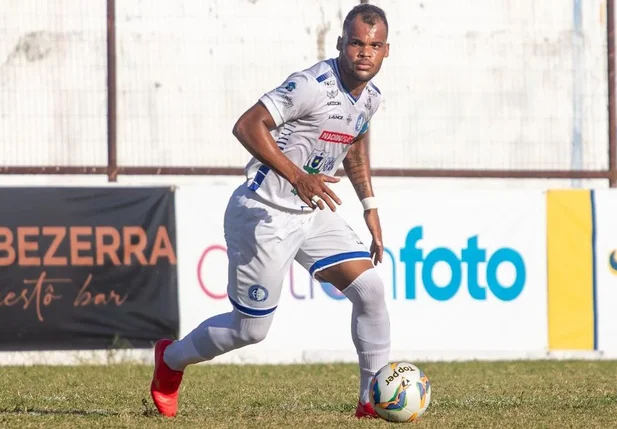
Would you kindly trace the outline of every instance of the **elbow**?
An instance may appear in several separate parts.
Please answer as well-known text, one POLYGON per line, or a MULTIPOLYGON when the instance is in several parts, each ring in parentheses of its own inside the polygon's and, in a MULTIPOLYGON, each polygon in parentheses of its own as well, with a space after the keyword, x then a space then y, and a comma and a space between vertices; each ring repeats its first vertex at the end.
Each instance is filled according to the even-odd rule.
POLYGON ((244 122, 241 117, 234 125, 232 130, 232 134, 238 139, 241 140, 241 135, 242 137, 245 127, 244 122))

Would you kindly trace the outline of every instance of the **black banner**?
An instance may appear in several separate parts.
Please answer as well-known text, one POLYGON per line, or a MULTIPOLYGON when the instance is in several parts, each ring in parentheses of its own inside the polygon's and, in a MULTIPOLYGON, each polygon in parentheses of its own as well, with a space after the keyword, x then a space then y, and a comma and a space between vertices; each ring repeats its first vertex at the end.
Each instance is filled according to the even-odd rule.
POLYGON ((153 342, 161 338, 176 338, 179 330, 179 318, 177 284, 174 191, 169 188, 122 188, 118 187, 82 188, 25 188, 0 188, 0 350, 50 350, 151 347, 153 342))

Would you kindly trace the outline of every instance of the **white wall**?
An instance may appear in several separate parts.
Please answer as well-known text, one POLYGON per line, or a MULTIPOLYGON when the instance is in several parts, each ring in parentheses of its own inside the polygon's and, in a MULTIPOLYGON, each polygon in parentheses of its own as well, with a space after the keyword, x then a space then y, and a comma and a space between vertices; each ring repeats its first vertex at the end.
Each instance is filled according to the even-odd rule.
MULTIPOLYGON (((459 0, 372 0, 387 11, 390 23, 391 54, 375 81, 385 95, 382 107, 372 122, 374 168, 545 168, 568 169, 578 164, 572 148, 575 130, 581 130, 581 166, 588 169, 607 168, 606 1, 600 0, 581 1, 581 34, 575 34, 574 0, 459 0)), ((243 166, 250 157, 230 134, 234 122, 262 93, 279 84, 291 72, 337 54, 334 46, 345 15, 357 0, 224 1, 180 0, 117 0, 118 102, 118 156, 120 165, 203 166, 243 166)), ((106 91, 105 0, 3 0, 0 9, 0 158, 3 165, 106 164, 106 91)))
POLYGON ((335 55, 336 40, 346 12, 357 3, 352 0, 291 0, 287 1, 265 0, 256 1, 236 0, 205 2, 201 0, 151 1, 125 0, 118 3, 118 79, 120 92, 118 111, 120 118, 118 155, 120 164, 141 165, 242 166, 251 158, 231 134, 235 120, 265 92, 279 85, 291 72, 311 65, 323 58, 335 55))
POLYGON ((459 168, 570 169, 571 164, 571 147, 574 125, 574 89, 581 95, 583 166, 588 169, 607 168, 607 78, 605 1, 582 0, 582 50, 574 51, 574 0, 496 0, 373 0, 389 15, 391 54, 376 81, 386 99, 372 126, 375 145, 381 149, 372 152, 374 167, 459 168))
POLYGON ((107 142, 106 25, 105 1, 61 0, 3 0, 0 4, 0 165, 105 165, 107 161, 107 142))

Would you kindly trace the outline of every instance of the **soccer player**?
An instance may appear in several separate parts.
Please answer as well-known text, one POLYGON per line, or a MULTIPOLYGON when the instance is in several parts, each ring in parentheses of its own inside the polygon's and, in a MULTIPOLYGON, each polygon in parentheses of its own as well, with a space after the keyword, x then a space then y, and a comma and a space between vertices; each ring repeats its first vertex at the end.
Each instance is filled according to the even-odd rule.
POLYGON ((245 168, 247 180, 236 189, 229 200, 224 219, 224 229, 229 261, 228 293, 233 311, 207 319, 180 341, 160 340, 155 345, 155 366, 150 392, 158 411, 165 416, 176 416, 179 388, 186 365, 210 360, 229 351, 262 341, 270 328, 281 292, 284 276, 295 259, 318 280, 329 282, 339 289, 352 303, 351 335, 358 355, 361 380, 356 417, 377 417, 368 400, 371 376, 388 362, 390 349, 390 321, 384 297, 384 285, 375 268, 383 256, 382 232, 371 182, 366 135, 370 121, 380 104, 381 93, 370 80, 377 74, 389 52, 387 19, 383 10, 373 5, 361 4, 351 10, 344 21, 342 35, 337 42, 338 57, 320 62, 305 70, 291 74, 281 85, 262 96, 235 124, 233 134, 254 157, 245 168), (336 206, 342 202, 327 184, 340 181, 334 176, 341 162, 363 205, 366 224, 372 236, 372 245, 367 249, 356 234, 336 212, 336 206))

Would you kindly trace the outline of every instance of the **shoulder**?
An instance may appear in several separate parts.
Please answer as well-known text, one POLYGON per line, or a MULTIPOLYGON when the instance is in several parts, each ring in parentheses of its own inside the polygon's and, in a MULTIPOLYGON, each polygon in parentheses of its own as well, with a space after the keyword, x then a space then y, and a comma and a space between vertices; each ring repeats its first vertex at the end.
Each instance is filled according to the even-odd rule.
POLYGON ((377 86, 371 81, 370 81, 366 87, 366 94, 367 100, 365 105, 368 111, 369 118, 375 114, 379 107, 381 103, 381 92, 377 86))
POLYGON ((303 71, 307 77, 311 78, 313 87, 318 88, 322 92, 329 87, 336 86, 337 78, 332 63, 335 59, 329 59, 327 60, 321 61, 315 64, 311 67, 303 71))
POLYGON ((381 92, 377 86, 371 81, 370 81, 366 87, 367 95, 368 93, 369 98, 373 99, 374 102, 378 104, 381 102, 381 98, 382 98, 381 92))
POLYGON ((370 80, 368 87, 369 85, 369 89, 374 91, 380 96, 381 96, 381 92, 379 88, 371 81, 370 80))
POLYGON ((320 86, 316 78, 317 77, 315 71, 311 68, 303 70, 297 71, 290 74, 281 86, 284 89, 289 92, 295 91, 305 93, 318 91, 320 86))

